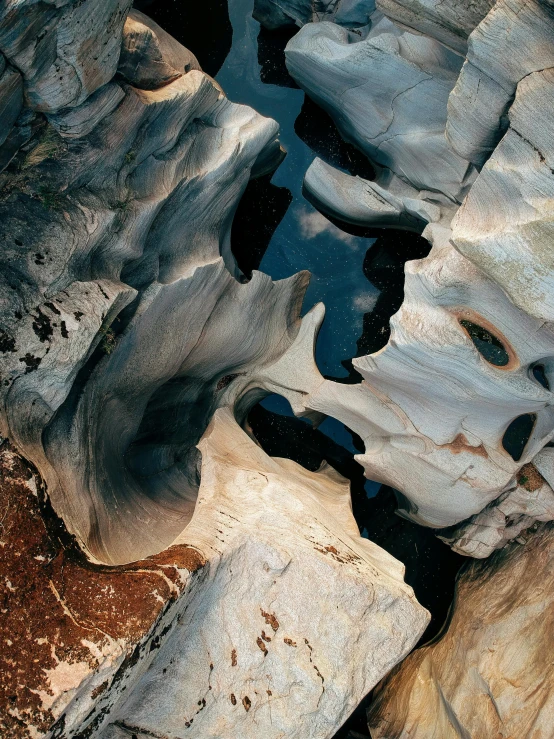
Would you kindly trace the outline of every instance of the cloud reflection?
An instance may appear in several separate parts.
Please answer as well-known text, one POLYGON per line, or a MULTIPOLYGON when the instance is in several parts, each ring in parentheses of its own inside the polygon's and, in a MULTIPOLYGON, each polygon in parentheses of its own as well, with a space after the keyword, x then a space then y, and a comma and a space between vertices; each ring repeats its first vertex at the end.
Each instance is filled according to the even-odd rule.
POLYGON ((305 238, 312 239, 324 234, 344 243, 354 251, 358 250, 360 239, 343 231, 333 224, 324 216, 316 210, 311 211, 306 208, 299 208, 296 212, 296 217, 299 224, 301 235, 305 238))

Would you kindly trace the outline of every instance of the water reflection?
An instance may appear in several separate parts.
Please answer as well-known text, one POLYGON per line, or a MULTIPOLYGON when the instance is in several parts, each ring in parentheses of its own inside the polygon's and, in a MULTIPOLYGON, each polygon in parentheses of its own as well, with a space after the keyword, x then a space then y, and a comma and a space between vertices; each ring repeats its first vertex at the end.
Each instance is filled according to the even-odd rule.
MULTIPOLYGON (((316 345, 316 359, 321 372, 326 376, 347 379, 350 373, 341 363, 357 353, 357 341, 362 333, 364 314, 373 309, 380 291, 366 279, 363 270, 364 255, 373 241, 346 233, 321 215, 301 194, 304 174, 315 156, 314 152, 296 133, 297 120, 303 121, 302 130, 306 130, 305 94, 287 81, 282 48, 288 39, 288 35, 269 36, 252 17, 253 0, 236 0, 228 6, 234 35, 232 49, 216 78, 232 101, 250 105, 262 114, 274 118, 280 125, 280 138, 288 155, 271 179, 273 188, 286 188, 292 196, 289 206, 273 233, 259 267, 274 279, 281 279, 304 269, 310 270, 312 276, 304 304, 304 312, 322 300, 328 310, 316 345), (265 61, 258 47, 258 37, 263 38, 263 48, 271 49, 270 59, 265 61)), ((254 212, 264 219, 271 211, 263 197, 273 203, 277 195, 267 187, 265 192, 257 192, 262 202, 254 212)), ((339 163, 336 152, 342 147, 349 148, 339 137, 330 138, 327 151, 335 164, 346 164, 345 154, 339 163)), ((235 247, 245 263, 244 251, 249 247, 237 243, 237 226, 233 234, 235 247)), ((249 213, 249 225, 254 233, 256 227, 249 213)), ((319 117, 327 123, 327 116, 320 110, 319 117)), ((366 176, 372 172, 370 166, 366 163, 366 176)))

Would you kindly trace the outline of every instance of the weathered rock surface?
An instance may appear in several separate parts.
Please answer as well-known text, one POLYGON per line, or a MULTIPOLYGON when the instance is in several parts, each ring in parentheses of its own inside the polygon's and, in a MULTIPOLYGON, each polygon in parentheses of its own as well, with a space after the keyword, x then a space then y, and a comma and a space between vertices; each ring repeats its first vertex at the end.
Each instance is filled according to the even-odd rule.
POLYGON ((177 42, 155 22, 139 11, 132 10, 127 17, 123 32, 123 42, 119 61, 118 72, 133 86, 147 90, 157 89, 166 85, 193 69, 200 70, 200 66, 192 53, 177 42))
POLYGON ((554 68, 527 75, 518 86, 516 97, 509 111, 510 127, 485 166, 453 223, 453 241, 457 248, 497 282, 516 304, 530 314, 550 322, 554 320, 554 260, 551 246, 554 229, 552 205, 554 194, 554 155, 551 144, 554 133, 554 120, 550 104, 554 91, 554 68))
MULTIPOLYGON (((506 115, 514 98, 518 84, 529 74, 554 66, 554 8, 549 0, 503 0, 495 5, 471 35, 466 60, 449 100, 448 107, 447 137, 455 150, 462 156, 481 167, 493 150, 506 130, 508 121, 506 115)), ((536 131, 541 125, 535 124, 536 131)))
POLYGON ((402 580, 403 567, 383 551, 360 536, 350 509, 348 483, 329 467, 313 474, 289 460, 270 459, 237 425, 228 411, 218 411, 201 445, 202 477, 198 505, 191 523, 175 543, 186 542, 205 553, 209 562, 208 577, 145 674, 112 712, 104 736, 117 739, 133 731, 139 736, 154 733, 215 739, 230 731, 237 736, 292 737, 330 737, 374 683, 411 648, 427 622, 427 616, 402 580))
POLYGON ((389 170, 382 170, 382 176, 375 181, 369 181, 359 177, 353 177, 316 158, 307 170, 303 185, 306 193, 312 202, 325 214, 355 225, 399 228, 421 233, 427 224, 440 218, 440 206, 420 198, 420 192, 412 188, 389 170))
POLYGON ((135 12, 125 23, 127 6, 91 3, 42 8, 40 38, 36 8, 26 4, 4 16, 0 44, 25 93, 25 108, 8 113, 13 125, 1 149, 0 210, 0 431, 20 452, 4 443, 0 529, 6 561, 2 567, 6 677, 0 695, 2 729, 15 739, 92 739, 161 733, 195 737, 249 736, 330 738, 371 687, 414 647, 429 618, 403 580, 403 565, 361 537, 351 513, 348 483, 328 468, 313 473, 285 460, 271 460, 240 427, 250 407, 271 390, 271 379, 294 365, 306 273, 275 283, 258 271, 246 282, 229 249, 233 213, 250 177, 270 172, 281 159, 276 123, 228 100, 218 85, 198 69, 195 59, 147 18, 135 12), (97 53, 102 45, 101 70, 87 57, 97 53), (61 70, 54 80, 51 65, 61 70))
POLYGON ((162 633, 169 627, 175 614, 175 598, 186 591, 199 576, 193 574, 205 564, 198 551, 184 546, 175 547, 145 561, 118 568, 94 567, 83 558, 77 547, 71 547, 66 537, 61 541, 58 535, 64 531, 48 509, 44 482, 38 473, 4 441, 0 447, 0 486, 1 598, 0 631, 2 635, 0 698, 0 733, 13 739, 43 736, 58 718, 56 737, 69 736, 63 730, 79 725, 98 702, 104 701, 109 686, 126 684, 139 661, 157 648, 162 633), (43 516, 50 522, 46 528, 43 516))
POLYGON ((554 477, 549 474, 547 482, 541 475, 537 468, 541 466, 540 460, 546 456, 550 457, 550 448, 546 448, 535 456, 532 464, 525 464, 519 472, 514 487, 506 491, 482 511, 451 531, 440 536, 455 551, 464 555, 482 559, 487 557, 494 551, 503 547, 506 543, 518 538, 522 532, 532 528, 539 522, 546 522, 554 520, 554 493, 552 488, 554 477))
POLYGON ((286 48, 287 67, 291 75, 308 94, 331 115, 342 135, 378 164, 389 169, 416 190, 431 191, 431 200, 438 196, 450 204, 460 203, 474 177, 474 167, 451 149, 444 135, 446 123, 448 97, 459 73, 462 59, 435 40, 402 30, 383 17, 363 40, 352 36, 347 29, 331 23, 314 23, 306 25, 291 39, 286 48))
POLYGON ((479 739, 493 736, 546 738, 552 736, 552 718, 554 707, 554 689, 551 665, 551 646, 554 588, 554 533, 551 525, 546 524, 523 545, 512 545, 485 562, 472 565, 460 578, 450 623, 441 638, 415 651, 379 686, 375 701, 369 712, 369 724, 373 739, 428 739, 433 736, 443 739, 479 739))
POLYGON ((0 54, 0 146, 4 143, 10 132, 21 110, 23 102, 23 87, 21 75, 9 65, 7 65, 5 59, 0 54))
MULTIPOLYGON (((237 272, 227 242, 233 210, 254 166, 265 167, 279 155, 276 124, 241 106, 230 104, 209 77, 193 70, 157 91, 141 91, 111 83, 82 105, 52 119, 60 134, 48 125, 24 158, 18 176, 6 175, 4 203, 0 203, 5 247, 3 253, 3 335, 7 349, 2 355, 2 428, 42 470, 55 506, 78 539, 105 562, 129 561, 144 556, 128 549, 129 540, 148 554, 163 548, 183 527, 189 514, 173 503, 167 513, 174 526, 160 520, 141 535, 115 535, 117 553, 101 542, 111 534, 98 534, 102 510, 95 511, 94 467, 80 461, 80 444, 87 448, 96 413, 86 391, 70 395, 80 370, 88 360, 86 375, 103 376, 105 362, 113 362, 121 382, 125 376, 138 399, 137 364, 129 375, 121 362, 130 343, 147 365, 157 362, 142 376, 149 389, 140 397, 133 422, 129 414, 134 402, 126 389, 127 411, 117 410, 127 432, 117 439, 121 456, 109 452, 116 475, 126 470, 121 458, 137 431, 152 394, 171 381, 183 394, 183 362, 208 322, 214 306, 227 304, 228 314, 247 326, 230 307, 236 294, 238 311, 245 310, 248 302, 238 298, 240 292, 261 300, 257 281, 242 287, 218 261, 223 251, 229 268, 237 272), (137 323, 155 334, 161 343, 167 337, 155 327, 158 320, 167 323, 175 299, 184 312, 193 310, 185 295, 197 296, 200 289, 212 295, 186 342, 169 346, 165 367, 161 348, 148 339, 153 355, 136 345, 137 323), (112 323, 134 296, 137 300, 118 330, 135 314, 120 351, 112 323), (81 496, 82 474, 91 498, 81 496), (164 529, 164 543, 157 542, 156 527, 164 529)), ((285 288, 276 292, 284 297, 281 312, 268 297, 266 314, 279 339, 262 326, 250 344, 226 329, 228 348, 219 355, 225 362, 214 371, 200 369, 192 395, 200 404, 202 374, 207 372, 210 398, 221 376, 241 366, 241 357, 232 354, 236 338, 247 362, 265 347, 278 347, 291 312, 286 300, 295 304, 299 297, 285 288)), ((109 398, 117 396, 116 383, 96 408, 105 407, 108 426, 114 429, 109 398)), ((182 506, 190 511, 190 485, 196 486, 196 473, 187 468, 189 481, 182 492, 182 506)), ((124 486, 114 481, 106 487, 116 507, 124 486)), ((193 431, 187 448, 193 449, 205 426, 193 431)), ((143 500, 145 507, 165 510, 168 503, 143 500)), ((97 459, 104 483, 107 462, 97 459)), ((197 414, 207 424, 210 399, 204 413, 197 414)), ((175 312, 176 331, 184 318, 175 312)), ((272 290, 270 280, 262 281, 267 292, 272 290)))
POLYGON ((549 161, 552 121, 548 103, 552 98, 551 69, 538 70, 541 58, 549 65, 552 33, 549 4, 517 6, 510 0, 488 12, 486 4, 425 3, 425 9, 408 2, 386 3, 380 8, 402 22, 402 27, 378 15, 366 39, 355 39, 347 30, 329 23, 309 23, 287 44, 288 69, 310 95, 331 114, 343 134, 379 165, 374 183, 350 176, 316 160, 306 172, 305 189, 311 200, 327 215, 358 225, 410 228, 421 232, 434 246, 428 258, 406 265, 405 302, 392 320, 390 343, 376 354, 352 362, 363 378, 362 385, 337 386, 312 372, 295 385, 289 382, 288 396, 298 413, 318 411, 338 418, 363 438, 366 452, 358 457, 369 478, 387 483, 401 492, 401 513, 420 523, 440 528, 455 527, 442 534, 457 551, 483 558, 536 522, 553 519, 551 481, 543 481, 532 462, 554 433, 551 399, 553 266, 549 251, 553 165, 549 161), (500 111, 485 91, 480 99, 497 131, 488 143, 495 147, 506 110, 510 127, 479 175, 469 160, 481 166, 483 159, 448 145, 446 102, 449 98, 448 126, 458 119, 470 142, 480 142, 472 123, 472 104, 468 97, 456 112, 453 101, 464 86, 472 58, 481 58, 485 70, 493 56, 491 76, 500 79, 507 96, 500 111), (454 25, 464 39, 473 28, 467 62, 444 50, 437 17, 460 18, 454 25), (520 469, 534 469, 535 487, 518 484, 520 469), (521 42, 515 55, 508 50, 512 31, 521 42), (408 25, 435 38, 426 38, 401 30, 408 25), (421 28, 412 22, 416 8, 420 9, 421 28))
POLYGON ((133 0, 114 0, 78 2, 67 0, 43 4, 28 0, 9 0, 4 5, 0 19, 0 50, 16 70, 23 74, 26 105, 36 111, 55 112, 63 108, 79 105, 89 96, 113 77, 118 66, 123 26, 133 0))
POLYGON ((364 381, 357 385, 342 385, 324 379, 309 358, 315 332, 324 315, 314 310, 303 319, 303 325, 294 344, 278 365, 268 371, 275 385, 267 387, 286 396, 297 414, 319 412, 339 419, 362 438, 366 451, 356 457, 370 479, 386 483, 405 494, 401 512, 416 522, 439 528, 450 526, 476 514, 505 491, 514 487, 518 470, 533 459, 553 435, 553 417, 549 390, 536 380, 531 368, 554 351, 553 327, 517 309, 501 289, 451 246, 449 230, 434 223, 423 233, 435 243, 428 258, 406 263, 405 302, 391 321, 391 341, 378 353, 352 360, 364 381), (506 432, 515 417, 533 418, 523 445, 514 450, 506 441, 506 432), (299 364, 305 368, 304 374, 297 371, 299 364))
POLYGON ((494 4, 494 0, 473 0, 469 2, 461 2, 454 0, 377 0, 377 8, 390 18, 402 25, 413 29, 429 37, 434 38, 456 51, 464 55, 467 49, 467 38, 488 12, 494 4))

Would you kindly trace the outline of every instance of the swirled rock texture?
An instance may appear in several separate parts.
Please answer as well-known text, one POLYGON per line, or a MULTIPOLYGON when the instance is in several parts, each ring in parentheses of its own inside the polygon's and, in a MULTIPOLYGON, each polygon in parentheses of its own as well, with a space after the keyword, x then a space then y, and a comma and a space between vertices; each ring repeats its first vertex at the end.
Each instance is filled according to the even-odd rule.
POLYGON ((494 4, 494 0, 473 0, 469 2, 459 2, 455 0, 377 0, 377 6, 385 15, 401 24, 437 40, 463 55, 467 49, 467 38, 488 12, 494 4))
POLYGON ((271 377, 286 375, 294 364, 298 337, 307 335, 299 314, 309 275, 303 272, 276 283, 258 271, 248 280, 236 265, 229 243, 233 214, 250 178, 271 172, 282 158, 276 122, 229 101, 217 83, 202 72, 193 56, 141 13, 126 14, 130 3, 12 3, 0 20, 0 119, 7 134, 0 142, 0 527, 2 587, 0 733, 13 739, 99 739, 161 735, 210 739, 226 736, 330 738, 373 685, 413 648, 429 619, 403 579, 403 565, 360 536, 352 515, 348 482, 327 467, 312 473, 290 462, 269 458, 241 428, 249 409, 271 390, 271 377))
POLYGON ((289 42, 286 49, 287 68, 299 85, 331 115, 343 136, 379 165, 387 168, 418 190, 432 191, 430 198, 438 197, 452 203, 460 203, 473 177, 473 166, 452 149, 445 137, 448 98, 458 76, 462 62, 461 58, 433 39, 402 30, 385 17, 374 25, 366 38, 352 37, 348 30, 330 22, 306 24, 289 42))
POLYGON ((374 704, 368 713, 372 739, 428 739, 435 736, 444 739, 479 739, 493 736, 546 738, 551 736, 554 705, 553 675, 550 663, 554 589, 554 533, 551 525, 544 525, 523 545, 511 545, 485 562, 474 564, 460 577, 450 622, 443 637, 415 651, 378 687, 374 704))
POLYGON ((428 258, 406 264, 405 301, 391 321, 391 339, 381 351, 352 361, 363 380, 359 385, 339 386, 312 372, 295 386, 289 383, 289 398, 299 413, 324 413, 340 419, 363 438, 366 451, 357 457, 369 478, 385 482, 399 491, 400 513, 421 524, 438 528, 457 551, 483 558, 537 522, 553 519, 552 486, 539 473, 533 461, 554 435, 551 386, 554 339, 551 304, 553 294, 550 240, 553 166, 550 160, 553 116, 547 102, 552 98, 550 61, 554 29, 549 2, 522 4, 507 0, 490 9, 487 4, 381 3, 366 38, 359 37, 331 22, 307 23, 286 45, 288 71, 310 95, 331 114, 342 134, 365 153, 377 170, 374 182, 352 177, 316 159, 305 174, 305 190, 324 214, 358 225, 408 228, 423 234, 433 246, 428 258), (466 49, 442 34, 449 22, 461 40, 469 37, 465 63, 459 54, 466 49), (524 469, 541 481, 532 488, 519 482, 524 469))
POLYGON ((84 102, 89 96, 113 77, 118 65, 124 21, 131 6, 131 0, 107 0, 103 2, 76 2, 64 0, 42 4, 27 0, 8 0, 3 6, 0 21, 0 49, 12 65, 23 74, 25 99, 28 106, 34 110, 45 112, 55 112, 63 108, 76 106, 84 102))

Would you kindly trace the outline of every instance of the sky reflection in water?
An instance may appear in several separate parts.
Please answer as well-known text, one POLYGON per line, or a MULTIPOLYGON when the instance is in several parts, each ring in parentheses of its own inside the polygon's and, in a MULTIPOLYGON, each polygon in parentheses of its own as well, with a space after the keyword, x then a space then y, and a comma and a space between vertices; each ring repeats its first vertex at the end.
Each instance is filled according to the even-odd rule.
POLYGON ((350 235, 335 226, 307 202, 302 195, 302 178, 316 154, 295 134, 294 125, 300 113, 304 99, 304 91, 261 82, 258 58, 258 36, 261 26, 251 17, 253 0, 236 0, 228 5, 233 30, 233 42, 231 50, 216 78, 231 101, 248 104, 262 114, 276 119, 280 126, 280 139, 288 154, 272 178, 272 184, 287 188, 293 195, 292 202, 276 230, 259 268, 274 279, 285 278, 305 268, 313 275, 304 302, 304 313, 321 300, 326 306, 326 317, 317 342, 316 358, 321 374, 345 378, 348 374, 340 361, 356 355, 356 341, 361 334, 363 314, 372 309, 380 292, 364 277, 362 265, 367 250, 374 240, 350 235))

